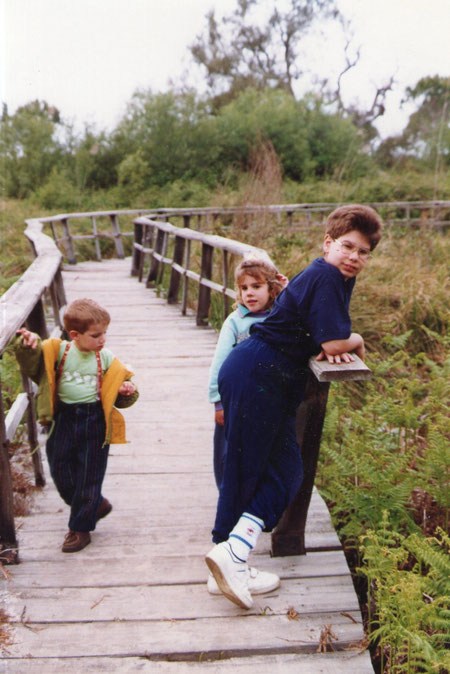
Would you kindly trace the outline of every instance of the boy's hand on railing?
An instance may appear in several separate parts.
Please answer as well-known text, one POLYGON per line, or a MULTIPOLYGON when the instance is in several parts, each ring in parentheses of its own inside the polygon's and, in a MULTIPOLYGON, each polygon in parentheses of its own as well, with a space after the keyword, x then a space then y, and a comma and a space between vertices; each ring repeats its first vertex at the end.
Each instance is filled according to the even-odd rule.
POLYGON ((22 335, 23 345, 31 348, 36 349, 39 339, 38 335, 29 331, 25 328, 21 328, 16 333, 22 335))
POLYGON ((351 333, 350 337, 346 339, 331 340, 321 343, 322 350, 316 358, 317 361, 327 359, 330 364, 337 364, 354 362, 354 357, 351 353, 355 353, 360 359, 364 361, 365 353, 364 341, 361 335, 357 333, 351 333))
POLYGON ((133 394, 136 390, 136 388, 134 384, 130 381, 126 381, 124 382, 123 382, 118 391, 118 393, 122 395, 129 396, 133 394))
POLYGON ((331 364, 335 363, 337 364, 354 362, 355 359, 351 353, 346 352, 339 354, 334 355, 328 354, 323 350, 317 355, 316 360, 318 361, 326 359, 331 364))

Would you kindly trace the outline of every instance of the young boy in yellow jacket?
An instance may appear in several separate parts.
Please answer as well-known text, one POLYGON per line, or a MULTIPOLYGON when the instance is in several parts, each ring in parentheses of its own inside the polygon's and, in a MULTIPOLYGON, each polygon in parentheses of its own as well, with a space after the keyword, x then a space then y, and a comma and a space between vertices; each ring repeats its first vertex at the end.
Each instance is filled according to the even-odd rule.
POLYGON ((136 401, 138 394, 136 387, 129 379, 133 374, 104 346, 111 315, 90 298, 72 301, 64 315, 65 330, 72 340, 50 339, 41 341, 39 336, 23 328, 19 331, 15 346, 15 353, 23 372, 38 384, 37 417, 43 425, 51 424, 46 450, 51 474, 60 495, 70 507, 69 529, 62 547, 62 552, 78 552, 91 542, 90 531, 95 529, 97 521, 110 513, 113 505, 101 494, 110 444, 126 442, 124 419, 116 407, 128 407, 136 401))

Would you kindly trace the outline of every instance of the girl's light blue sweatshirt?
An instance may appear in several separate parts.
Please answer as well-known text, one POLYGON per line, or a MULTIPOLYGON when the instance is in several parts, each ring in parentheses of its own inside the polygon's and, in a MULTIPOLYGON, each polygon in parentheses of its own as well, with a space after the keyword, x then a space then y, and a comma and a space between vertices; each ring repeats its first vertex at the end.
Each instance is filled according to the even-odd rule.
POLYGON ((221 366, 235 345, 249 337, 250 328, 254 323, 262 321, 266 318, 270 310, 254 313, 243 305, 239 304, 237 309, 230 314, 225 320, 221 328, 214 356, 209 373, 209 401, 215 404, 216 409, 221 409, 220 396, 218 389, 218 375, 221 366))

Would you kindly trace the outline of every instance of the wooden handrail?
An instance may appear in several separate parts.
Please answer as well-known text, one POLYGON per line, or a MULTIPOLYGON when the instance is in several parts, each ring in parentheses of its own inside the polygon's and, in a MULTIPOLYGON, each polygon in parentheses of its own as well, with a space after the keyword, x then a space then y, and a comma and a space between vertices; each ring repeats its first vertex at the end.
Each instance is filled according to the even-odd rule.
MULTIPOLYGON (((51 238, 42 232, 43 224, 41 220, 28 220, 25 233, 32 245, 36 258, 20 279, 0 297, 0 314, 2 318, 0 329, 0 358, 18 329, 24 325, 45 338, 49 333, 44 307, 44 303, 49 304, 53 311, 53 322, 56 329, 60 331, 61 325, 60 315, 66 302, 61 273, 62 255, 51 238)), ((18 559, 18 548, 14 524, 12 483, 9 462, 8 445, 13 438, 19 424, 26 412, 28 442, 31 450, 36 486, 43 486, 45 482, 38 441, 38 435, 34 405, 35 388, 28 378, 22 376, 23 393, 19 394, 6 416, 4 409, 0 383, 0 561, 7 563, 16 563, 18 559)))
MULTIPOLYGON (((208 324, 211 294, 212 289, 223 296, 235 299, 236 295, 234 288, 228 285, 228 254, 243 257, 250 255, 269 258, 266 250, 226 238, 189 229, 189 218, 185 216, 183 229, 167 222, 152 220, 147 217, 141 217, 134 220, 135 232, 131 273, 142 279, 146 255, 151 258, 150 266, 146 281, 147 287, 151 287, 160 282, 166 265, 171 267, 171 273, 168 294, 168 303, 177 303, 179 291, 182 281, 183 291, 182 313, 185 314, 187 309, 187 299, 188 279, 196 281, 199 286, 199 295, 197 305, 197 325, 202 326, 208 324), (190 254, 186 255, 186 242, 195 242, 201 245, 201 261, 200 268, 197 272, 190 268, 190 254), (214 250, 221 250, 221 284, 212 280, 214 250), (169 237, 174 240, 173 255, 169 257, 168 250, 169 237)), ((228 303, 224 302, 223 319, 228 312, 228 303)))
MULTIPOLYGON (((77 264, 76 244, 80 241, 93 241, 97 261, 102 259, 100 241, 109 240, 114 242, 117 256, 122 258, 124 254, 123 240, 133 237, 133 232, 124 230, 120 225, 120 218, 124 216, 145 215, 150 218, 166 221, 170 218, 181 218, 193 221, 194 216, 197 221, 196 230, 206 230, 222 218, 226 219, 244 215, 255 216, 262 213, 276 216, 279 220, 279 227, 283 226, 282 218, 284 215, 286 227, 297 227, 300 221, 308 227, 322 224, 325 216, 341 204, 337 202, 323 202, 319 203, 287 204, 261 206, 255 205, 223 207, 135 209, 115 209, 107 211, 95 211, 59 214, 40 219, 41 223, 50 225, 54 240, 63 250, 69 264, 77 264), (92 233, 72 233, 71 220, 91 219, 92 233), (98 222, 102 217, 109 220, 110 232, 99 231, 98 222), (63 232, 58 235, 57 224, 63 232)), ((424 201, 367 202, 368 205, 385 212, 383 219, 387 225, 394 224, 398 225, 425 226, 442 229, 450 225, 450 200, 424 201), (394 217, 390 214, 395 211, 401 211, 404 217, 394 217), (412 217, 414 210, 419 213, 412 217)))

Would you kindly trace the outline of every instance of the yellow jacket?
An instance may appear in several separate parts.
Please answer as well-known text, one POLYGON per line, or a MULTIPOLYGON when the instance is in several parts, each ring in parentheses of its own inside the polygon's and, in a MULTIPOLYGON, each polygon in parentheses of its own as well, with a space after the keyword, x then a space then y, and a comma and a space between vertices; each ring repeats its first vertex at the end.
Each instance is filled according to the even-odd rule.
MULTIPOLYGON (((57 399, 55 366, 57 362, 62 339, 52 338, 39 342, 37 350, 24 347, 20 337, 15 343, 15 353, 23 372, 38 384, 37 405, 37 415, 42 424, 49 423, 54 415, 57 399)), ((101 389, 101 400, 106 422, 105 444, 127 442, 125 434, 125 422, 123 417, 116 407, 126 408, 133 404, 138 396, 137 391, 130 396, 119 395, 119 388, 125 380, 130 379, 133 374, 115 357, 103 378, 101 389)))

